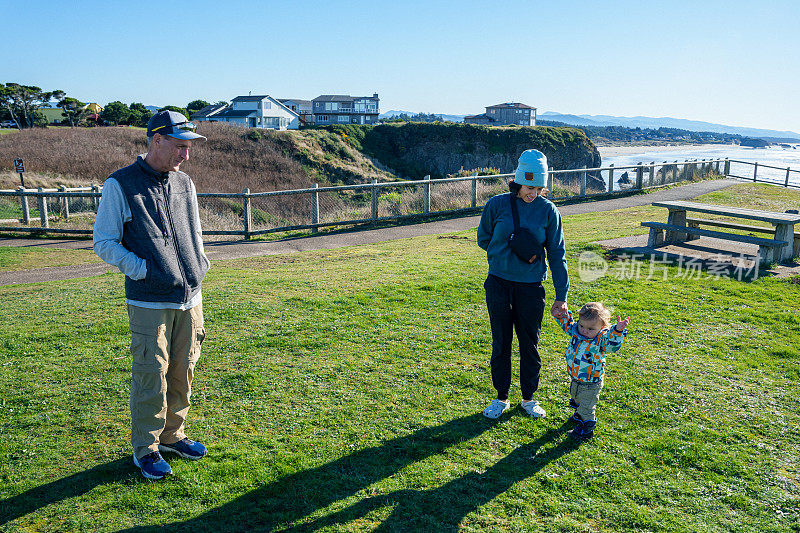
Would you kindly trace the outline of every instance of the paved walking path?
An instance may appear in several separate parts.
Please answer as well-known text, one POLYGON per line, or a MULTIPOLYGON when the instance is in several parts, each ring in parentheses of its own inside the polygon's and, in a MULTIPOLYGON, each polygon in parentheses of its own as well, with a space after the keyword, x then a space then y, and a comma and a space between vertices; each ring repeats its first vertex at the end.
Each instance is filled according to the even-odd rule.
MULTIPOLYGON (((481 216, 466 217, 411 225, 390 227, 325 235, 269 241, 214 241, 206 243, 206 253, 211 260, 235 259, 267 255, 279 255, 321 249, 331 249, 434 234, 441 234, 471 229, 478 225, 481 216)), ((737 180, 714 180, 698 182, 645 194, 559 206, 562 216, 605 211, 648 205, 655 201, 676 200, 686 200, 736 184, 737 180)), ((10 272, 0 272, 0 285, 4 285, 68 279, 94 276, 118 270, 103 263, 60 267, 53 267, 10 272)), ((0 238, 0 246, 70 249, 93 249, 90 240, 19 239, 0 238)))

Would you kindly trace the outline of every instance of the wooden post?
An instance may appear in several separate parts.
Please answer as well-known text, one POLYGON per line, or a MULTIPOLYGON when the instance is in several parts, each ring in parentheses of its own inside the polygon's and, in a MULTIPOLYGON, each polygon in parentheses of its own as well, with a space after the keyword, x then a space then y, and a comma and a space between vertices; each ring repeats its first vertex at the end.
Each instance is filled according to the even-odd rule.
POLYGON ((636 170, 636 188, 640 190, 642 189, 643 175, 643 169, 642 162, 639 162, 636 170))
POLYGON ((251 236, 252 226, 251 206, 250 189, 248 188, 244 188, 242 193, 243 195, 243 213, 244 235, 245 239, 249 240, 251 236))
MULTIPOLYGON (((95 210, 97 209, 98 205, 98 198, 94 195, 90 198, 92 198, 92 205, 95 210)), ((100 190, 99 186, 93 183, 91 185, 91 189, 92 193, 96 193, 95 194, 100 192, 100 190)))
POLYGON ((316 189, 320 186, 316 183, 312 186, 315 190, 312 196, 312 224, 316 225, 312 229, 312 233, 316 233, 320 230, 317 226, 319 223, 319 193, 316 189))
MULTIPOLYGON (((65 195, 61 199, 62 212, 64 219, 68 221, 70 216, 69 207, 70 209, 69 202, 69 197, 65 195)), ((61 185, 60 190, 62 192, 66 192, 66 187, 61 185)))
POLYGON ((30 214, 28 205, 27 201, 27 197, 25 194, 25 189, 21 186, 17 188, 20 193, 20 198, 22 210, 22 223, 27 225, 30 224, 30 214))
POLYGON ((43 194, 43 188, 39 187, 37 192, 41 194, 38 197, 38 205, 40 213, 40 220, 42 228, 49 228, 48 209, 47 203, 46 199, 43 194))
POLYGON ((426 175, 423 179, 425 182, 424 186, 423 209, 423 213, 428 214, 430 209, 431 191, 431 179, 430 175, 426 175))
POLYGON ((724 161, 724 174, 727 178, 730 174, 730 160, 726 157, 724 161))
MULTIPOLYGON (((476 209, 477 205, 477 182, 478 180, 477 175, 477 173, 471 183, 472 187, 471 207, 476 209)), ((787 170, 787 184, 788 182, 788 168, 787 170)))
POLYGON ((790 186, 789 185, 790 175, 790 167, 787 167, 786 171, 785 186, 786 187, 790 186))
POLYGON ((716 174, 719 174, 720 172, 720 162, 718 158, 715 163, 715 170, 716 174))
POLYGON ((547 188, 550 192, 552 196, 553 193, 553 175, 552 173, 553 169, 548 167, 547 182, 547 188))
POLYGON ((754 165, 753 181, 756 182, 757 180, 758 162, 755 162, 754 165))
POLYGON ((371 198, 372 202, 371 203, 371 220, 377 220, 378 216, 378 206, 377 179, 372 179, 371 198))
POLYGON ((613 187, 614 165, 610 164, 609 172, 608 177, 608 192, 611 193, 613 192, 613 187))
POLYGON ((585 169, 587 168, 585 165, 582 167, 583 171, 581 172, 580 179, 580 197, 584 197, 586 193, 586 184, 587 174, 585 169))
POLYGON ((650 170, 649 175, 649 185, 651 188, 654 184, 655 172, 655 162, 651 162, 650 170))

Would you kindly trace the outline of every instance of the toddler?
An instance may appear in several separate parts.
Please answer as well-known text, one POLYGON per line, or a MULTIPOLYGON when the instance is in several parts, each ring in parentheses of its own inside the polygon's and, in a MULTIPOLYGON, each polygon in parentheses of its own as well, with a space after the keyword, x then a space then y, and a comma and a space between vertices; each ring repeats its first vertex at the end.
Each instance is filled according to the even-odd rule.
POLYGON ((618 318, 616 325, 611 327, 611 313, 601 302, 591 302, 584 305, 579 312, 579 319, 575 323, 571 312, 557 319, 561 327, 571 338, 565 355, 571 379, 569 404, 576 412, 569 418, 576 423, 576 427, 567 433, 579 442, 593 437, 596 424, 595 409, 603 384, 606 353, 615 352, 621 347, 627 333, 628 318, 618 318))

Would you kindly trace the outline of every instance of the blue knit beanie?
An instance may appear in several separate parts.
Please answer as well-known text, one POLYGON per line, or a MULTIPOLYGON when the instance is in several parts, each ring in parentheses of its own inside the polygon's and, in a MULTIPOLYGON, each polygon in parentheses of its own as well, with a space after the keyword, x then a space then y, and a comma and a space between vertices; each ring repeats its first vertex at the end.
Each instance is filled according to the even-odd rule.
POLYGON ((534 149, 530 149, 523 152, 518 161, 518 165, 515 171, 514 182, 520 185, 525 185, 531 187, 547 187, 548 165, 546 156, 540 151, 534 149))

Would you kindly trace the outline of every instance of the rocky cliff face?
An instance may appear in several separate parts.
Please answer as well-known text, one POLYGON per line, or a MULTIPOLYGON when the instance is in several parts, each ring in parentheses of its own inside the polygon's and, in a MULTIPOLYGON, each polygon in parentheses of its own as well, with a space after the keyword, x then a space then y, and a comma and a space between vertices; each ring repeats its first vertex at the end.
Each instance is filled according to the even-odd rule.
POLYGON ((457 124, 432 124, 408 123, 401 125, 386 124, 376 126, 364 132, 364 137, 361 142, 363 151, 379 160, 383 164, 407 178, 418 179, 428 174, 435 178, 475 169, 492 168, 502 173, 514 172, 519 155, 525 150, 532 148, 540 150, 547 156, 550 167, 554 169, 572 169, 584 167, 600 167, 601 157, 595 146, 582 131, 570 128, 536 127, 493 127, 457 124))

